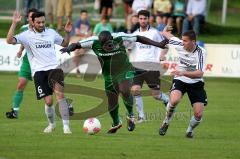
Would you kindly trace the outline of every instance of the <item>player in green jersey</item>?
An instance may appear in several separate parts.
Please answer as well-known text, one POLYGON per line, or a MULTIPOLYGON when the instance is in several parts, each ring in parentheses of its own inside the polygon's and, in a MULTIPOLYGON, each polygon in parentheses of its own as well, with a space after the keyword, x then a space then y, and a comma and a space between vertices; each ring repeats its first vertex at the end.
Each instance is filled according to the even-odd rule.
MULTIPOLYGON (((6 113, 6 117, 10 119, 14 119, 18 118, 18 114, 19 110, 23 97, 23 93, 28 81, 32 81, 31 70, 29 62, 27 56, 26 52, 25 55, 23 57, 22 64, 18 73, 19 79, 17 84, 17 88, 15 93, 12 99, 12 106, 11 111, 7 112, 6 113)), ((37 12, 37 9, 33 9, 30 9, 27 14, 28 16, 28 24, 24 25, 20 28, 21 32, 25 31, 29 29, 32 29, 32 14, 35 12, 37 12)), ((21 45, 20 49, 17 54, 17 57, 20 58, 24 49, 25 48, 21 45)))
POLYGON ((134 76, 134 69, 132 65, 129 60, 124 43, 126 41, 135 42, 139 42, 144 44, 153 45, 158 47, 163 48, 168 41, 164 40, 160 43, 151 40, 145 37, 133 35, 134 34, 116 33, 112 33, 112 34, 108 31, 103 31, 97 36, 93 36, 77 43, 73 43, 67 47, 60 50, 62 53, 67 52, 69 53, 77 49, 83 48, 92 49, 97 56, 101 64, 102 68, 102 72, 105 82, 105 91, 108 98, 108 109, 113 120, 112 126, 107 133, 116 133, 118 129, 122 127, 122 123, 120 119, 118 114, 118 110, 119 106, 118 101, 119 94, 121 94, 126 108, 128 112, 127 118, 128 124, 128 131, 133 131, 135 127, 133 109, 133 97, 130 90, 132 83, 132 79, 134 76))

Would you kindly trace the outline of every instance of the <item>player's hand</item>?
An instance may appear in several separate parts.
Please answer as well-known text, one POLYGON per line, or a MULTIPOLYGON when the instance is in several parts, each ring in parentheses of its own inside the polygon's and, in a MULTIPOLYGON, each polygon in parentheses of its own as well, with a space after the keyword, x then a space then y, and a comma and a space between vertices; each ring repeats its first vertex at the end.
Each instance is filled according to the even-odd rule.
POLYGON ((68 52, 67 53, 69 54, 71 54, 69 53, 77 49, 81 48, 82 47, 78 44, 80 43, 73 43, 71 44, 67 47, 62 48, 60 51, 62 53, 68 52))
POLYGON ((17 23, 21 21, 21 17, 22 17, 18 11, 15 11, 13 15, 12 21, 15 23, 17 23))
POLYGON ((21 58, 22 54, 22 50, 19 50, 16 55, 18 58, 21 58))
POLYGON ((183 76, 183 72, 181 71, 173 71, 172 70, 171 75, 176 76, 183 76))
POLYGON ((70 33, 72 29, 72 25, 70 19, 67 19, 67 22, 65 26, 65 31, 68 33, 70 33))

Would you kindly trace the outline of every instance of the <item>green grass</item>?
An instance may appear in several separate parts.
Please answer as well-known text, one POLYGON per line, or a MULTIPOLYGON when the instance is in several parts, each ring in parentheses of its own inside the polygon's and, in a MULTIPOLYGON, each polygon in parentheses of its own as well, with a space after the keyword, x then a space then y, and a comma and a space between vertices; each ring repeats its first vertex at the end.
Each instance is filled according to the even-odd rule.
MULTIPOLYGON (((148 122, 138 125, 135 131, 130 133, 126 129, 126 122, 124 119, 124 127, 120 129, 118 133, 114 135, 108 135, 106 132, 110 126, 111 122, 110 116, 106 113, 98 117, 102 125, 102 129, 100 133, 96 135, 90 136, 83 133, 82 128, 83 121, 73 120, 71 124, 73 135, 63 135, 61 122, 58 118, 56 131, 52 134, 43 134, 42 131, 47 124, 44 112, 43 101, 37 101, 35 98, 35 90, 31 81, 25 91, 24 98, 20 112, 20 118, 16 120, 9 120, 5 118, 5 112, 10 108, 12 96, 15 90, 15 86, 17 81, 17 74, 0 73, 1 104, 0 115, 0 158, 11 159, 20 159, 25 158, 38 159, 47 158, 51 159, 68 158, 74 159, 85 158, 107 158, 136 158, 140 159, 151 158, 172 159, 176 158, 181 159, 189 159, 216 158, 220 159, 225 158, 240 158, 239 150, 240 144, 240 137, 239 133, 240 121, 239 97, 240 79, 232 79, 206 78, 206 88, 209 101, 209 105, 205 108, 203 123, 195 130, 195 139, 186 139, 184 135, 190 117, 191 109, 189 102, 185 96, 182 102, 179 106, 178 111, 168 131, 167 135, 163 137, 158 135, 158 131, 159 125, 163 117, 164 110, 163 105, 149 97, 144 97, 145 112, 150 114, 148 122)), ((99 99, 85 96, 66 94, 74 100, 74 106, 77 112, 93 108, 95 104, 99 103, 99 99)), ((86 82, 74 77, 67 77, 66 80, 69 83, 103 89, 103 80, 100 78, 93 82, 86 82)), ((120 107, 120 113, 124 118, 125 110, 121 102, 120 107)))

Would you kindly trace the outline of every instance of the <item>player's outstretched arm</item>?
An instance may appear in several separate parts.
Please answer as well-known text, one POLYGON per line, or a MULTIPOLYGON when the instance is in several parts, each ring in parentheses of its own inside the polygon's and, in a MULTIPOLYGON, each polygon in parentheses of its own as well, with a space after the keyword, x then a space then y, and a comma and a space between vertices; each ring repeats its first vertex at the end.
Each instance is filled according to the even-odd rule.
POLYGON ((161 48, 165 48, 165 45, 168 44, 169 39, 168 41, 168 39, 164 39, 163 41, 159 42, 157 42, 143 36, 139 36, 138 34, 137 39, 136 43, 137 42, 139 42, 144 44, 151 45, 161 48))
POLYGON ((6 40, 8 44, 16 44, 16 39, 14 38, 14 34, 17 24, 17 23, 21 21, 21 16, 19 12, 17 11, 15 11, 13 15, 11 27, 9 29, 7 36, 7 40, 6 40))
POLYGON ((66 47, 68 46, 70 39, 70 33, 72 29, 72 25, 69 19, 68 19, 66 24, 65 27, 65 33, 66 31, 65 36, 63 42, 61 45, 61 46, 66 47))
POLYGON ((70 54, 70 52, 74 51, 74 50, 82 48, 80 43, 73 43, 71 44, 67 47, 65 47, 60 50, 61 52, 62 53, 68 52, 66 53, 70 54))
POLYGON ((171 75, 180 76, 185 76, 193 79, 196 78, 202 78, 204 73, 204 72, 200 70, 195 70, 197 71, 175 71, 171 72, 171 75))

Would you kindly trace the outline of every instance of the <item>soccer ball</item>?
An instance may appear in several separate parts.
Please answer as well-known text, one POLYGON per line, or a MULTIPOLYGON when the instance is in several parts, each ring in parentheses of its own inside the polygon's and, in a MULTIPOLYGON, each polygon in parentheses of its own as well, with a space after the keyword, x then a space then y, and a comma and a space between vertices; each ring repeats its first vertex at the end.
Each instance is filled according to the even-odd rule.
POLYGON ((97 133, 101 130, 101 125, 100 121, 96 118, 90 118, 86 120, 85 119, 83 126, 83 131, 88 134, 91 135, 93 135, 97 133))

